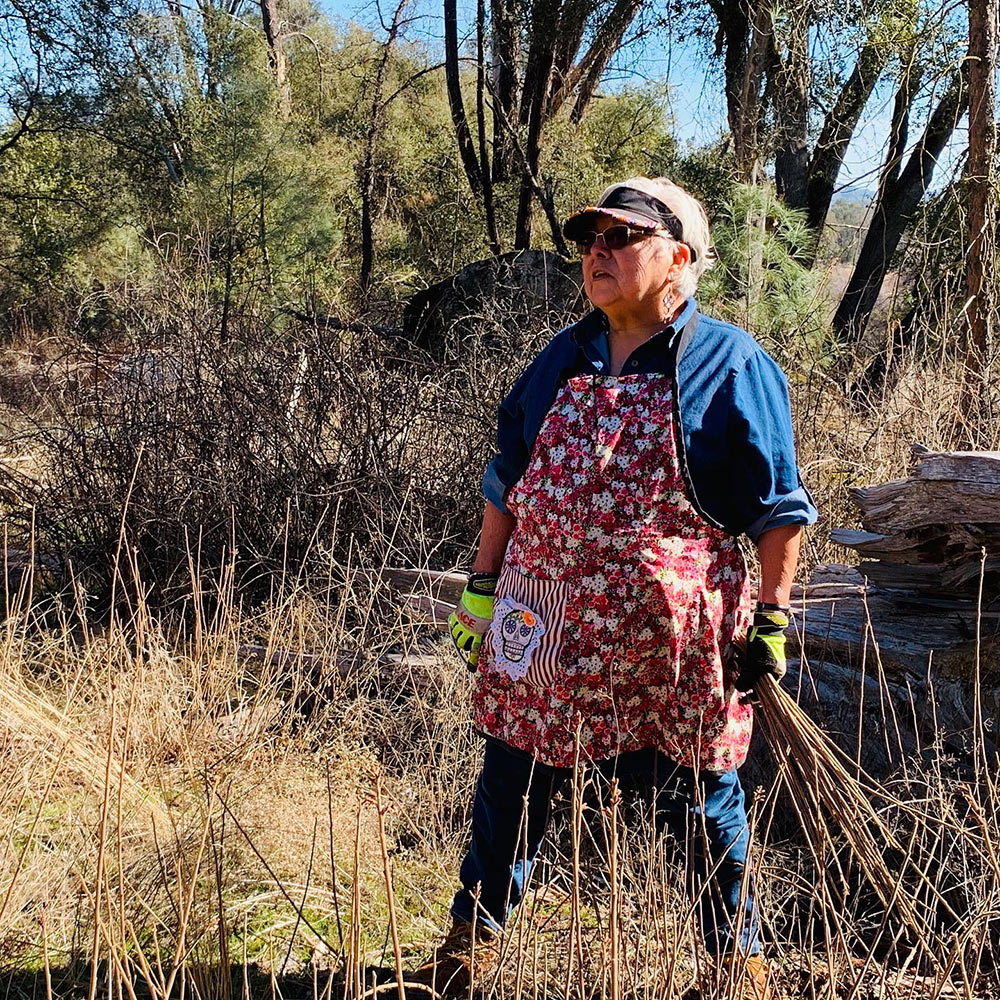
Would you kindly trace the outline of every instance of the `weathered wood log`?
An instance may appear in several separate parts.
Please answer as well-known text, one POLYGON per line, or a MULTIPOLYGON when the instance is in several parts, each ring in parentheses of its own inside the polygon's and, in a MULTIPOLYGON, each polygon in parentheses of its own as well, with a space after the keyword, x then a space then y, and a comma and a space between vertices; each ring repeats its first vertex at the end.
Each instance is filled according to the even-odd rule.
POLYGON ((894 562, 914 564, 955 563, 959 561, 979 561, 981 549, 985 547, 989 551, 1000 551, 1000 527, 983 526, 964 524, 943 524, 907 531, 880 533, 840 528, 833 529, 830 536, 832 541, 850 548, 871 559, 886 559, 894 562))
POLYGON ((424 597, 437 602, 449 604, 453 607, 459 600, 468 578, 467 573, 450 570, 440 571, 436 570, 384 567, 377 570, 360 572, 356 575, 374 582, 381 581, 388 583, 397 591, 405 596, 424 597))
POLYGON ((870 532, 883 534, 951 522, 1000 525, 1000 483, 909 478, 852 490, 849 497, 861 509, 863 526, 870 532))
POLYGON ((365 659, 361 654, 334 657, 297 650, 277 648, 256 644, 241 644, 237 649, 238 656, 274 667, 308 673, 335 673, 344 679, 356 672, 365 659))
POLYGON ((914 462, 913 475, 922 479, 933 480, 970 481, 985 483, 1000 484, 1000 452, 975 451, 971 452, 932 452, 915 445, 912 451, 914 462))
POLYGON ((1000 559, 988 559, 983 564, 978 558, 954 563, 936 564, 905 564, 886 561, 864 561, 859 564, 859 571, 872 582, 884 588, 899 592, 912 591, 916 594, 946 594, 952 591, 960 591, 970 597, 978 592, 981 575, 984 583, 984 590, 992 595, 1000 568, 1000 559))
POLYGON ((943 576, 948 567, 940 564, 919 564, 877 561, 861 561, 857 570, 872 583, 884 588, 902 591, 914 591, 935 590, 940 591, 944 590, 943 576))
POLYGON ((810 686, 798 701, 832 734, 841 734, 840 742, 863 739, 866 768, 879 773, 881 766, 871 755, 884 756, 887 765, 897 756, 898 730, 904 747, 942 737, 959 747, 967 747, 975 736, 972 729, 978 706, 988 732, 995 731, 1000 712, 1000 614, 978 614, 975 601, 937 598, 901 604, 877 588, 868 587, 858 571, 844 566, 819 567, 813 581, 800 590, 812 599, 793 601, 793 614, 810 686), (859 697, 864 688, 864 714, 876 724, 858 734, 859 697), (872 683, 883 689, 873 714, 872 683), (869 736, 876 732, 882 743, 881 751, 869 736), (977 683, 977 617, 979 630, 977 683))
POLYGON ((256 644, 241 644, 237 650, 239 657, 278 668, 287 701, 280 703, 299 714, 308 715, 341 688, 335 680, 374 679, 384 684, 402 685, 419 693, 426 693, 440 686, 443 665, 449 658, 446 652, 443 657, 436 639, 424 637, 396 652, 386 654, 374 659, 360 652, 344 655, 324 654, 292 649, 274 648, 256 644))
MULTIPOLYGON (((970 688, 975 678, 977 622, 979 633, 979 664, 984 702, 995 703, 990 711, 1000 720, 1000 615, 994 612, 978 614, 975 601, 939 601, 936 608, 931 600, 901 604, 876 588, 868 588, 856 570, 841 567, 841 582, 809 584, 803 590, 815 597, 820 590, 822 597, 805 605, 793 603, 796 632, 807 655, 814 659, 831 660, 851 666, 879 662, 889 676, 918 680, 926 676, 929 666, 936 679, 953 679, 970 688)), ((820 571, 821 582, 825 568, 820 571)))

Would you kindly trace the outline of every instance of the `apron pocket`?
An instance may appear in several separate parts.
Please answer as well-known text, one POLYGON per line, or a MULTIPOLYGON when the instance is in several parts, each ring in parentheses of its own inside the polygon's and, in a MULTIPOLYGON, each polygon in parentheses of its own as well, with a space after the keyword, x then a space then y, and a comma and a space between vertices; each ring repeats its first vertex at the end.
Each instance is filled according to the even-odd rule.
POLYGON ((563 639, 568 587, 560 581, 530 577, 505 565, 498 580, 493 617, 489 633, 494 667, 506 673, 515 681, 523 679, 530 684, 544 686, 552 682, 556 676, 563 639))

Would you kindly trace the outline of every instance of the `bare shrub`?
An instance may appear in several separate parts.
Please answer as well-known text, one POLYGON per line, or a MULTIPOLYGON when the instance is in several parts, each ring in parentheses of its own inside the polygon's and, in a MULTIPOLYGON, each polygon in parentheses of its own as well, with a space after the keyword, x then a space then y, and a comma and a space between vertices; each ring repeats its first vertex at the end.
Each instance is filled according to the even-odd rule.
POLYGON ((436 361, 399 340, 356 326, 353 331, 229 312, 226 339, 219 337, 221 307, 177 284, 172 298, 122 302, 124 327, 136 331, 127 344, 72 347, 47 364, 45 404, 18 413, 17 451, 34 456, 30 469, 7 466, 0 471, 0 495, 10 543, 57 557, 98 608, 108 603, 117 561, 133 566, 129 578, 158 602, 186 592, 192 577, 231 564, 240 592, 250 597, 267 596, 277 574, 311 570, 326 578, 331 559, 338 563, 415 562, 433 556, 438 565, 455 562, 475 537, 481 512, 480 476, 493 452, 495 407, 532 350, 552 329, 523 330, 494 314, 489 342, 461 343, 461 353, 436 361))

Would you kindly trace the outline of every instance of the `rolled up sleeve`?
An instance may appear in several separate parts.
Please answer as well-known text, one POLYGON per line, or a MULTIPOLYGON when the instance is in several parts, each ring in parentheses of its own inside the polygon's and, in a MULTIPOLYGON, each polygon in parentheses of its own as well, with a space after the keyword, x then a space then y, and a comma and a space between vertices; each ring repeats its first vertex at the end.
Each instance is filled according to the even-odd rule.
POLYGON ((506 506, 505 497, 508 488, 500 477, 498 469, 498 456, 488 464, 483 477, 482 486, 482 491, 486 499, 506 515, 510 513, 506 506))
POLYGON ((740 499, 742 529, 755 544, 764 532, 778 527, 795 524, 808 525, 817 521, 818 512, 811 495, 802 480, 796 459, 787 383, 784 374, 764 352, 758 350, 733 377, 729 430, 730 453, 734 461, 734 485, 740 499))

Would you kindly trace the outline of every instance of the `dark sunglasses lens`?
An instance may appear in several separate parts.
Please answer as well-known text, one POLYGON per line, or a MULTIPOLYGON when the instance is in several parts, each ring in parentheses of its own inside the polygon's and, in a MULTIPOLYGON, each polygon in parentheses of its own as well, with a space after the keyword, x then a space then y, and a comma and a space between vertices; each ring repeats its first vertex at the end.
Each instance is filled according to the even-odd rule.
POLYGON ((578 252, 582 255, 588 253, 591 249, 595 241, 597 234, 591 230, 583 233, 574 241, 578 252))
POLYGON ((605 244, 610 250, 621 250, 628 244, 630 235, 629 227, 625 225, 617 225, 609 227, 603 231, 603 236, 605 244))

